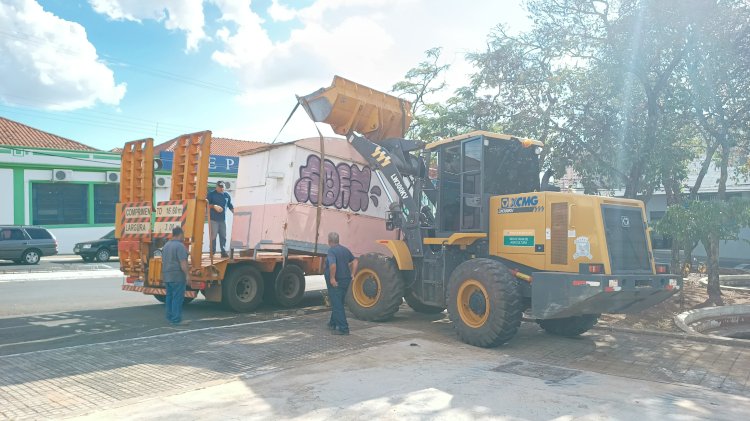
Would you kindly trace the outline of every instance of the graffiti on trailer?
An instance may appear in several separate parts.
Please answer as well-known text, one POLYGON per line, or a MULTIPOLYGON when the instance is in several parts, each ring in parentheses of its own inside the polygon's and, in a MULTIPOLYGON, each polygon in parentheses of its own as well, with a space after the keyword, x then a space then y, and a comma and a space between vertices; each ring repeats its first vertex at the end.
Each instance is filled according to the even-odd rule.
MULTIPOLYGON (((326 159, 323 166, 323 197, 322 204, 328 207, 333 206, 338 209, 349 209, 356 212, 368 210, 370 200, 377 208, 382 190, 378 185, 371 186, 371 169, 365 165, 361 170, 356 164, 350 165, 346 163, 335 164, 331 161, 326 159)), ((309 202, 313 204, 318 204, 318 189, 320 178, 321 161, 319 156, 310 154, 307 159, 306 164, 299 167, 299 178, 296 182, 294 188, 295 199, 301 203, 309 202)))

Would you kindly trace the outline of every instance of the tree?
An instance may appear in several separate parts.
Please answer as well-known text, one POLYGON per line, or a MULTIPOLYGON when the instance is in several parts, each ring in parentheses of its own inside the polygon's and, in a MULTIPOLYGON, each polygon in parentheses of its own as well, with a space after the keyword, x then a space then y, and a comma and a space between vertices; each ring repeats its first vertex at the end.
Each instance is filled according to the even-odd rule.
POLYGON ((411 125, 406 134, 407 138, 427 140, 436 136, 434 125, 430 123, 439 110, 439 106, 427 102, 426 98, 443 90, 447 83, 440 79, 450 66, 446 64, 439 64, 442 48, 432 48, 425 52, 427 60, 421 62, 415 67, 406 72, 405 79, 393 85, 392 92, 411 102, 412 106, 411 111, 413 118, 411 125))

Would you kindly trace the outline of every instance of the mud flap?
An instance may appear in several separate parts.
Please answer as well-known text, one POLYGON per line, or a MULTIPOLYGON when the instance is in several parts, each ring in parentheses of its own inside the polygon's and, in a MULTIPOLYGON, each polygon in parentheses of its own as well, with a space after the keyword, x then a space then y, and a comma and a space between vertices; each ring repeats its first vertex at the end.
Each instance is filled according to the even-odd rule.
POLYGON ((552 319, 591 314, 614 313, 627 314, 636 313, 664 301, 682 288, 682 279, 676 275, 599 275, 550 272, 537 272, 532 274, 533 280, 531 284, 532 317, 538 319, 552 319))

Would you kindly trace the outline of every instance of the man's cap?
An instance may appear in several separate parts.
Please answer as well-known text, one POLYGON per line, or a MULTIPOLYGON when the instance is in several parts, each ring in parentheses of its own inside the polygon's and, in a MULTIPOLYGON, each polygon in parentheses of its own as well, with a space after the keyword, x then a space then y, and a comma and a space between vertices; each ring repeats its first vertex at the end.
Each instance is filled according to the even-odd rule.
POLYGON ((223 181, 217 181, 216 184, 217 187, 223 187, 221 188, 225 187, 225 185, 223 181))

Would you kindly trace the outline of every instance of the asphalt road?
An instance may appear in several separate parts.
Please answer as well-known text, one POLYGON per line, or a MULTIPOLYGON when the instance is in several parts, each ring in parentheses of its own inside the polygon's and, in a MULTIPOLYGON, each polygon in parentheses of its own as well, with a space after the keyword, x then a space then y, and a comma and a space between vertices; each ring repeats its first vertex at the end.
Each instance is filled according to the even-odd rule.
MULTIPOLYGON (((0 272, 0 355, 4 355, 116 340, 150 336, 167 332, 173 329, 164 319, 164 306, 151 296, 120 290, 123 276, 114 268, 99 270, 44 272, 21 274, 0 272)), ((184 307, 184 319, 192 321, 188 329, 196 329, 234 324, 277 317, 281 314, 294 314, 299 309, 285 309, 264 304, 255 313, 239 314, 225 310, 221 305, 205 301, 200 297, 184 307)), ((308 291, 300 307, 321 306, 322 296, 319 291, 324 285, 318 277, 308 277, 308 291)))

